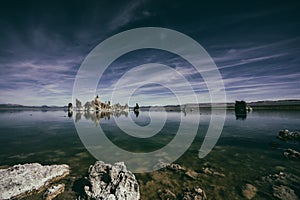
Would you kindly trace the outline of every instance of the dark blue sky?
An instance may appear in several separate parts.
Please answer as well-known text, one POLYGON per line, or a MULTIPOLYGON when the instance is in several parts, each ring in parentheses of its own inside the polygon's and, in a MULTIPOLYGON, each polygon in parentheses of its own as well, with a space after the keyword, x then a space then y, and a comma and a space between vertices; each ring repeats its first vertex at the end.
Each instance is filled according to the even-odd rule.
MULTIPOLYGON (((224 83, 228 102, 238 99, 243 99, 247 101, 284 99, 300 99, 300 3, 296 1, 152 1, 90 1, 29 1, 1 0, 0 5, 0 68, 0 103, 14 103, 28 105, 65 105, 72 100, 73 83, 77 72, 82 62, 89 52, 101 42, 119 32, 138 27, 162 27, 172 29, 186 34, 202 45, 214 60, 222 76, 224 83)), ((105 94, 125 72, 135 66, 152 62, 164 63, 184 74, 199 96, 200 101, 209 102, 209 93, 201 76, 190 72, 189 64, 183 60, 167 52, 148 50, 142 50, 124 56, 114 62, 107 71, 106 76, 101 78, 102 84, 98 91, 102 100, 109 100, 105 94)), ((156 104, 176 104, 174 97, 170 91, 154 83, 138 89, 135 94, 136 98, 143 105, 156 104)), ((152 72, 151 77, 167 77, 170 75, 159 72, 152 72)), ((151 78, 146 76, 133 78, 132 82, 137 83, 143 79, 151 78)), ((125 99, 120 99, 120 103, 126 103, 125 99)))

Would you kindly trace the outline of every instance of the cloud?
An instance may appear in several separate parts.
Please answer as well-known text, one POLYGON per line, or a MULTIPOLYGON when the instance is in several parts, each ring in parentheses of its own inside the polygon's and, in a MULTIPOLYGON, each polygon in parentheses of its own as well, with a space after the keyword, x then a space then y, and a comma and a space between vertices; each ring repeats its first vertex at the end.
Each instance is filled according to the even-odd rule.
POLYGON ((63 100, 58 99, 63 99, 65 100, 68 95, 70 97, 66 99, 71 99, 71 93, 73 85, 72 86, 73 82, 76 71, 73 66, 73 64, 77 60, 62 60, 60 61, 56 60, 52 63, 49 62, 45 63, 38 61, 30 61, 10 63, 2 64, 1 66, 3 74, 1 74, 0 84, 1 92, 1 102, 12 102, 26 105, 43 104, 47 104, 50 97, 57 97, 48 102, 52 103, 50 104, 58 103, 58 105, 62 105, 63 100))
POLYGON ((133 22, 141 20, 147 18, 148 18, 152 15, 150 11, 144 10, 140 7, 144 4, 145 4, 145 0, 139 1, 135 1, 133 0, 126 3, 126 5, 120 9, 122 10, 116 14, 109 23, 108 28, 109 26, 110 30, 118 30, 118 29, 127 25, 130 23, 135 23, 133 22))
MULTIPOLYGON (((294 56, 295 48, 290 44, 298 41, 298 38, 294 38, 267 44, 263 44, 257 45, 245 43, 240 43, 238 48, 231 48, 231 46, 223 46, 222 54, 213 57, 217 64, 223 78, 228 101, 233 101, 237 99, 242 99, 261 100, 265 98, 270 98, 272 94, 276 91, 272 98, 275 96, 280 99, 285 98, 300 98, 298 89, 294 87, 299 83, 300 73, 297 73, 297 68, 295 68, 294 60, 288 59, 294 56)), ((164 64, 171 66, 179 73, 183 75, 190 84, 198 96, 201 101, 210 102, 210 96, 207 84, 211 86, 214 91, 221 91, 224 89, 219 87, 219 83, 212 77, 205 82, 201 76, 204 73, 209 73, 214 71, 206 68, 198 73, 192 66, 175 56, 168 57, 165 53, 158 56, 159 52, 152 52, 152 55, 145 60, 141 55, 139 61, 143 59, 143 62, 139 62, 135 59, 128 60, 118 63, 119 65, 112 66, 116 72, 106 76, 110 81, 106 83, 106 88, 99 88, 99 92, 104 98, 109 99, 111 95, 108 95, 113 89, 117 80, 121 78, 124 73, 131 68, 144 62, 156 62, 160 60, 164 60, 164 64)), ((143 102, 148 102, 148 98, 154 96, 157 101, 162 102, 172 95, 165 91, 162 86, 154 85, 147 85, 148 81, 158 83, 163 79, 165 83, 169 83, 183 93, 185 92, 184 83, 175 78, 174 74, 161 71, 152 71, 151 68, 147 69, 136 70, 135 75, 128 79, 122 85, 120 93, 120 100, 126 102, 127 91, 131 91, 134 88, 140 88, 134 98, 144 99, 143 102), (141 88, 138 87, 143 84, 148 86, 141 88)), ((199 60, 198 63, 204 65, 208 62, 204 60, 199 60)), ((192 97, 186 93, 187 100, 191 101, 192 97)), ((173 98, 173 103, 176 103, 173 98)))
MULTIPOLYGON (((0 102, 15 103, 30 105, 54 104, 64 105, 71 100, 73 84, 78 69, 87 54, 97 45, 108 37, 121 30, 143 26, 161 26, 177 30, 187 34, 201 43, 215 61, 223 79, 228 101, 233 101, 240 98, 255 100, 279 98, 300 98, 299 84, 300 76, 299 66, 300 40, 296 9, 297 7, 291 4, 270 5, 268 10, 265 4, 258 8, 252 5, 242 12, 238 9, 239 5, 222 6, 218 4, 214 13, 216 5, 212 5, 213 10, 205 10, 209 5, 196 6, 183 3, 173 2, 172 5, 156 4, 147 1, 129 1, 111 5, 105 2, 69 5, 65 8, 60 5, 24 4, 25 9, 18 9, 13 6, 15 12, 9 9, 4 13, 6 6, 2 6, 0 25, 5 28, 0 34, 0 45, 5 48, 0 49, 0 102), (10 13, 20 13, 19 17, 10 13), (199 9, 203 12, 193 12, 199 9)), ((98 91, 103 100, 109 100, 109 95, 118 80, 129 70, 139 65, 153 62, 168 65, 182 75, 195 91, 201 101, 211 101, 207 86, 208 82, 216 92, 222 90, 214 79, 204 81, 202 75, 212 73, 213 69, 206 67, 207 60, 197 59, 198 63, 204 66, 200 74, 186 61, 175 55, 149 50, 139 52, 132 52, 133 56, 121 58, 112 64, 100 81, 98 91)), ((135 76, 129 77, 121 88, 119 102, 123 101, 122 95, 134 88, 138 88, 134 97, 138 102, 168 104, 178 102, 169 90, 156 84, 148 84, 147 80, 156 83, 162 82, 173 86, 185 96, 184 101, 188 102, 192 97, 186 90, 184 82, 169 71, 143 70, 135 72, 135 76)))

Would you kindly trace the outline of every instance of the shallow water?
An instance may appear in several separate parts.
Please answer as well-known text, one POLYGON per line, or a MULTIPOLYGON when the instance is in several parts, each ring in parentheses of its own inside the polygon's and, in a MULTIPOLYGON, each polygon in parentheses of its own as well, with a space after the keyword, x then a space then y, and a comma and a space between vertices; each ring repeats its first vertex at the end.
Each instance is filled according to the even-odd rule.
MULTIPOLYGON (((67 185, 65 193, 57 199, 74 198, 82 193, 82 187, 89 165, 93 164, 96 160, 84 146, 86 138, 93 137, 93 132, 88 127, 95 130, 103 130, 105 138, 112 142, 108 144, 124 151, 137 154, 154 152, 171 143, 180 127, 180 122, 187 124, 186 132, 180 138, 182 143, 191 141, 192 143, 184 154, 174 161, 189 170, 193 170, 199 174, 198 178, 192 179, 181 172, 163 169, 156 171, 144 173, 135 173, 140 185, 142 199, 159 199, 164 190, 169 189, 180 199, 185 191, 189 191, 198 186, 204 190, 209 199, 242 199, 242 187, 248 182, 259 188, 255 199, 272 199, 272 185, 262 181, 264 177, 281 172, 295 175, 299 177, 300 173, 299 160, 286 159, 283 155, 284 149, 291 148, 300 151, 299 141, 281 141, 276 138, 279 130, 286 128, 290 130, 299 131, 300 111, 254 111, 248 114, 247 118, 243 120, 237 120, 234 112, 228 110, 221 136, 212 150, 206 157, 200 159, 198 155, 209 125, 210 113, 205 111, 201 112, 199 124, 197 118, 198 114, 192 113, 169 112, 165 114, 157 111, 147 112, 140 112, 137 117, 134 113, 104 114, 100 115, 73 113, 73 117, 68 117, 68 113, 61 111, 50 111, 46 112, 36 111, 0 111, 0 167, 4 168, 16 164, 38 162, 44 164, 60 164, 65 163, 70 165, 72 170, 71 175, 64 181, 67 185), (210 167, 224 176, 206 174, 201 171, 203 167, 210 167), (124 133, 119 126, 126 130, 142 130, 129 135, 124 133), (78 134, 77 130, 78 126, 84 126, 85 133, 78 134), (197 133, 194 138, 192 132, 195 125, 197 133), (150 133, 156 129, 160 131, 156 134, 150 133), (136 124, 141 129, 133 129, 136 124), (160 123, 166 119, 166 124, 160 123), (151 132, 142 132, 147 129, 151 132), (132 119, 135 125, 131 124, 132 119), (162 126, 161 130, 157 127, 162 126)), ((97 158, 109 162, 117 161, 122 159, 133 171, 144 169, 145 165, 156 164, 161 158, 165 161, 171 161, 173 156, 156 154, 157 160, 153 159, 145 161, 143 157, 132 158, 131 154, 122 157, 116 148, 108 148, 98 150, 97 158)), ((300 198, 299 185, 291 181, 286 183, 300 198)), ((103 141, 95 140, 95 144, 102 144, 103 141)), ((36 194, 32 199, 39 198, 36 194)), ((182 148, 179 142, 178 149, 182 148)))

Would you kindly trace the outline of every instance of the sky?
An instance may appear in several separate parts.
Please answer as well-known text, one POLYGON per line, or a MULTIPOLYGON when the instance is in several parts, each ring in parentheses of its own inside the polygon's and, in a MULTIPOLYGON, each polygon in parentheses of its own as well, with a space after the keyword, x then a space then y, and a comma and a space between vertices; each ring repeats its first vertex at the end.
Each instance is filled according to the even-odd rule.
MULTIPOLYGON (((261 100, 300 99, 300 3, 296 1, 260 1, 256 0, 248 1, 154 1, 150 0, 134 1, 33 1, 1 0, 0 8, 0 103, 7 103, 27 105, 55 105, 62 106, 74 101, 73 92, 74 83, 81 65, 87 58, 90 52, 102 42, 119 33, 136 28, 147 27, 161 27, 177 31, 188 36, 200 44, 207 52, 214 61, 221 76, 227 102, 232 102, 236 100, 257 101, 261 100)), ((111 103, 128 103, 133 106, 136 101, 141 105, 163 105, 178 104, 178 96, 174 95, 177 91, 182 94, 180 103, 196 103, 190 96, 195 94, 199 102, 212 102, 208 82, 214 83, 214 79, 205 81, 202 75, 186 60, 174 53, 157 49, 140 49, 120 56, 106 68, 99 80, 97 88, 89 88, 104 101, 110 101, 112 90, 116 96, 111 103), (171 67, 158 70, 150 63, 159 63, 171 67), (186 80, 191 86, 193 94, 187 92, 184 86, 186 80), (129 99, 125 97, 130 91, 134 91, 129 99), (121 88, 115 89, 121 79, 121 88)), ((132 44, 122 41, 126 46, 132 44)))

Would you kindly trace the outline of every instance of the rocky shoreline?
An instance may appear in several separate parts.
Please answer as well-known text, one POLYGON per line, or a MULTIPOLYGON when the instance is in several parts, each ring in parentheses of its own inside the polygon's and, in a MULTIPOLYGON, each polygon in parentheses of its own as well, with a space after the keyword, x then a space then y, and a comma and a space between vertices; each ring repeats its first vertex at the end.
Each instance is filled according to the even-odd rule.
MULTIPOLYGON (((50 200, 54 199, 65 199, 66 197, 62 194, 65 190, 65 184, 59 181, 69 179, 65 177, 70 173, 70 167, 67 165, 49 165, 43 166, 37 163, 18 165, 9 168, 0 170, 0 199, 14 199, 27 198, 34 194, 43 192, 44 194, 40 199, 50 200)), ((158 199, 164 200, 167 199, 204 200, 214 198, 211 194, 206 192, 207 186, 202 184, 202 179, 212 179, 225 180, 227 176, 220 169, 215 167, 209 163, 204 163, 195 171, 184 166, 175 163, 167 164, 160 161, 161 169, 151 173, 151 180, 146 184, 154 183, 153 180, 159 180, 163 183, 164 187, 156 190, 158 199), (176 183, 172 179, 178 176, 187 183, 180 193, 175 189, 176 183)), ((71 199, 102 200, 106 199, 113 200, 137 200, 141 198, 140 190, 143 190, 145 186, 142 182, 138 182, 134 174, 127 169, 126 165, 122 162, 118 162, 112 165, 97 160, 94 165, 90 165, 84 184, 81 185, 83 193, 71 199)), ((289 173, 279 172, 267 175, 241 185, 240 192, 241 196, 247 199, 255 199, 257 194, 263 195, 267 198, 284 199, 298 199, 296 190, 300 180, 298 176, 289 173), (267 188, 272 188, 272 193, 267 192, 267 188)), ((153 188, 158 187, 153 185, 153 188)))
MULTIPOLYGON (((195 169, 183 164, 173 163, 169 164, 162 161, 158 162, 155 167, 160 169, 147 174, 134 174, 127 169, 126 165, 122 162, 118 162, 114 164, 107 164, 101 161, 97 161, 92 165, 86 167, 86 174, 80 177, 76 177, 70 174, 70 166, 66 165, 43 165, 36 163, 17 165, 4 169, 0 169, 0 199, 44 199, 48 200, 57 199, 84 199, 88 200, 95 199, 106 199, 115 200, 120 199, 137 200, 141 198, 146 198, 150 194, 149 199, 183 199, 187 200, 198 199, 202 200, 221 197, 217 191, 223 191, 221 182, 225 182, 232 175, 223 168, 210 162, 203 162, 195 169), (207 180, 211 180, 208 185, 207 180)), ((253 179, 245 179, 237 189, 236 193, 240 197, 247 199, 253 199, 263 197, 267 199, 299 199, 299 188, 300 176, 295 173, 285 170, 285 166, 276 166, 273 170, 253 179)), ((278 139, 283 140, 282 143, 286 143, 290 147, 298 137, 298 133, 285 130, 278 132, 278 139), (294 140, 291 142, 284 142, 287 140, 294 140)), ((288 162, 297 163, 300 157, 300 153, 294 149, 286 148, 281 156, 288 162)), ((282 151, 282 147, 278 150, 282 151)))
MULTIPOLYGON (((0 169, 0 200, 15 199, 25 198, 37 193, 45 191, 42 199, 51 200, 55 198, 65 190, 65 184, 63 183, 57 184, 57 182, 63 179, 70 174, 70 168, 67 164, 59 165, 42 165, 38 163, 31 163, 29 164, 17 165, 4 169, 0 169)), ((115 200, 119 199, 130 200, 136 200, 140 199, 139 185, 133 173, 128 170, 123 162, 118 162, 113 165, 107 164, 101 161, 97 161, 94 165, 91 165, 88 171, 87 183, 84 187, 85 195, 77 198, 82 199, 91 199, 100 200, 104 199, 115 200)))
MULTIPOLYGON (((282 129, 284 130, 280 130, 278 134, 277 139, 284 141, 295 141, 299 142, 300 140, 300 133, 296 131, 290 131, 286 129, 282 129)), ((300 152, 299 152, 296 150, 291 148, 287 148, 283 153, 284 157, 290 159, 300 159, 300 152)))

